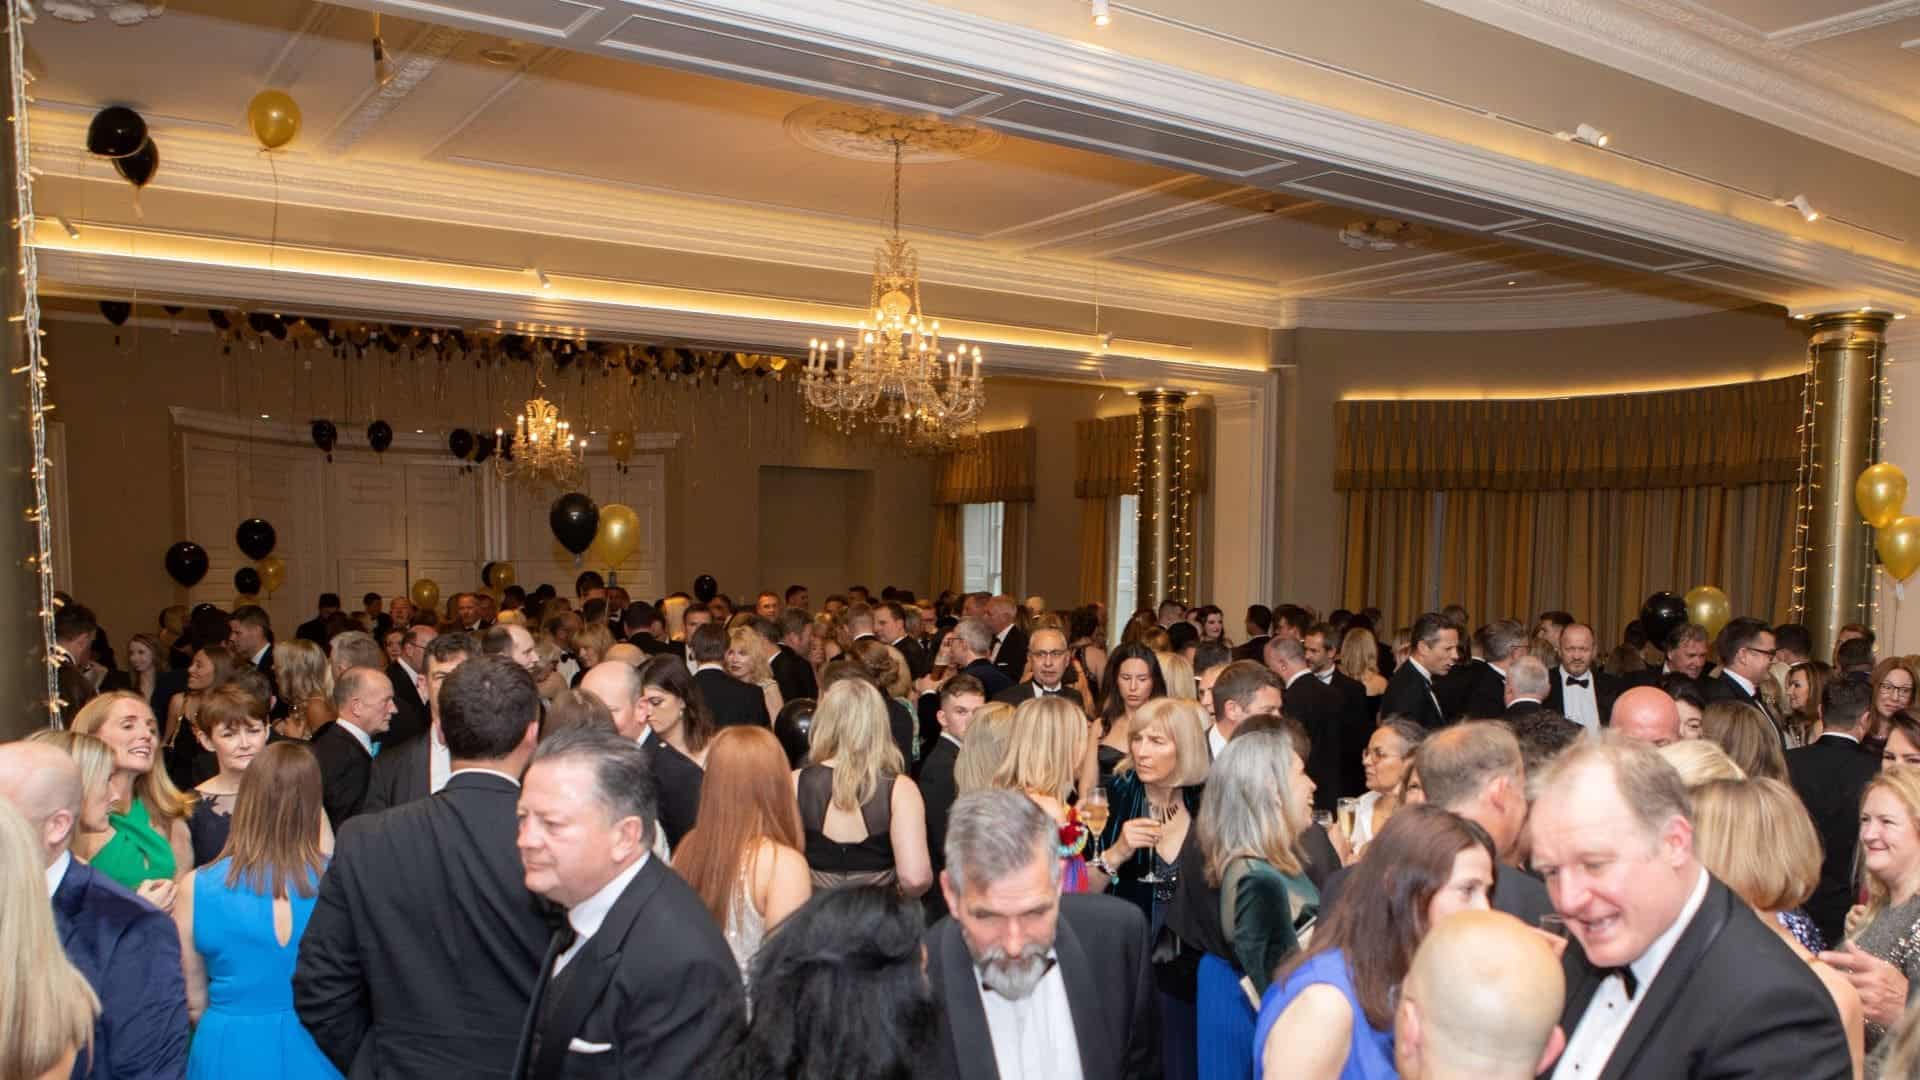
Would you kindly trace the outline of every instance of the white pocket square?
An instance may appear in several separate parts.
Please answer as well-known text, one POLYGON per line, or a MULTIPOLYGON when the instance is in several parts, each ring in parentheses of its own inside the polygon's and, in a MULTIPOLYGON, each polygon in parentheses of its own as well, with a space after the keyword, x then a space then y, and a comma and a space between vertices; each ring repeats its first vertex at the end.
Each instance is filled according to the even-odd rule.
POLYGON ((569 1053, 594 1054, 606 1053, 612 1049, 612 1043, 591 1043, 576 1037, 570 1040, 568 1047, 569 1053))

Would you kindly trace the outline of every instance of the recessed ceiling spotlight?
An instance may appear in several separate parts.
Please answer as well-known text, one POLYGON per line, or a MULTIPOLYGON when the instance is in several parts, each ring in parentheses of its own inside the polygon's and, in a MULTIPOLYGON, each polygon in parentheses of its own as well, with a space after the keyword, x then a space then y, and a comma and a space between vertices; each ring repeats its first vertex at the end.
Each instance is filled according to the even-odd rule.
POLYGON ((262 420, 271 420, 270 414, 265 413, 261 413, 258 417, 262 420))
POLYGON ((1508 280, 1504 283, 1509 287, 1517 286, 1518 283, 1517 280, 1508 280))
POLYGON ((1092 22, 1097 27, 1107 27, 1111 22, 1110 0, 1091 0, 1092 22))
POLYGON ((1792 199, 1788 201, 1787 205, 1800 212, 1804 220, 1810 223, 1816 221, 1821 217, 1821 213, 1812 206, 1810 202, 1804 194, 1798 194, 1792 199))
POLYGON ((1564 131, 1555 132, 1555 137, 1563 141, 1578 142, 1599 148, 1605 148, 1610 143, 1610 135, 1590 124, 1582 122, 1578 124, 1572 132, 1564 131))
POLYGON ((517 66, 521 61, 520 55, 511 44, 483 48, 478 54, 483 61, 496 66, 508 67, 517 66))

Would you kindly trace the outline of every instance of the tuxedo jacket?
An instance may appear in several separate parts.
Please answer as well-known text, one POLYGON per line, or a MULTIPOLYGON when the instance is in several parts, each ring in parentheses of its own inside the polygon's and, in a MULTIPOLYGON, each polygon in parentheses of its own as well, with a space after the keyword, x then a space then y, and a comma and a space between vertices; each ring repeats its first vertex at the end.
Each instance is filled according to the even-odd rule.
POLYGON ((371 782, 373 758, 357 739, 336 720, 324 725, 314 733, 309 745, 319 764, 323 788, 323 805, 333 829, 338 832, 344 823, 363 809, 371 782))
POLYGON ((531 1080, 696 1077, 745 1033, 745 1000, 739 969, 726 940, 691 887, 656 858, 649 858, 612 906, 598 930, 582 944, 558 976, 551 973, 563 939, 556 936, 547 951, 538 987, 523 1022, 512 1076, 531 1080))
MULTIPOLYGON (((1596 668, 1590 668, 1586 677, 1590 679, 1595 699, 1599 724, 1603 728, 1609 726, 1613 703, 1626 688, 1622 679, 1608 674, 1596 668)), ((1551 687, 1545 703, 1545 707, 1566 716, 1563 676, 1560 666, 1556 664, 1549 669, 1549 675, 1551 687)))
POLYGON ((960 672, 972 676, 981 682, 985 695, 989 700, 993 700, 1002 692, 1017 682, 1017 676, 1008 676, 996 663, 983 659, 970 661, 960 672))
POLYGON ((1233 660, 1252 660, 1258 662, 1264 662, 1264 650, 1266 645, 1271 639, 1271 635, 1258 635, 1241 644, 1232 648, 1231 653, 1233 660))
POLYGON ((83 1050, 71 1075, 78 1080, 173 1080, 184 1075, 190 1035, 178 934, 170 917, 76 859, 70 862, 51 899, 55 926, 65 952, 99 997, 101 1008, 95 1022, 91 1057, 83 1050))
POLYGON ((1342 696, 1341 741, 1339 749, 1339 795, 1343 797, 1357 797, 1365 791, 1363 753, 1376 725, 1364 684, 1335 668, 1328 685, 1342 696))
POLYGON ((1446 721, 1424 675, 1410 661, 1399 666, 1390 677, 1381 701, 1380 712, 1381 717, 1393 714, 1404 715, 1427 730, 1433 730, 1445 725, 1446 721))
POLYGON ((1467 674, 1464 680, 1465 690, 1464 697, 1454 716, 1458 720, 1501 719, 1506 713, 1505 693, 1506 689, 1506 677, 1491 664, 1477 658, 1466 661, 1467 674))
POLYGON ((941 735, 932 743, 921 764, 917 780, 924 802, 928 848, 936 884, 921 898, 929 926, 948 914, 943 892, 938 884, 938 875, 945 865, 944 844, 949 814, 958 794, 954 773, 959 747, 955 742, 941 735))
MULTIPOLYGON (((1853 1073, 1841 1019, 1830 995, 1808 965, 1717 879, 1710 879, 1703 904, 1680 936, 1657 975, 1637 992, 1644 996, 1596 1080, 1623 1080, 1630 1077, 1694 1078, 1793 1077, 1797 1080, 1844 1080, 1853 1073)), ((1561 1025, 1570 1040, 1606 975, 1589 963, 1577 939, 1569 939, 1563 958, 1567 989, 1561 1025)))
POLYGON ((389 730, 379 740, 384 754, 427 733, 431 718, 428 704, 421 695, 414 678, 397 660, 388 665, 386 672, 393 687, 396 711, 390 722, 389 730))
POLYGON ((1341 796, 1343 765, 1343 739, 1345 735, 1345 697, 1339 690, 1322 683, 1309 671, 1294 678, 1282 691, 1283 711, 1298 720, 1306 729, 1312 745, 1304 768, 1316 787, 1313 798, 1316 809, 1332 810, 1341 796))
POLYGON ((1011 681, 1017 681, 1024 677, 1028 650, 1028 634, 1016 624, 1009 627, 1006 635, 992 661, 994 665, 1011 681))
POLYGON ((502 776, 473 771, 452 777, 441 793, 379 814, 356 817, 339 830, 336 849, 299 948, 293 984, 295 1010, 321 1050, 351 1080, 439 1080, 448 1076, 508 1078, 517 1041, 550 935, 542 903, 523 886, 523 867, 516 846, 518 785, 502 776))
MULTIPOLYGON (((1158 996, 1151 969, 1148 925, 1139 908, 1126 901, 1099 894, 1069 894, 1061 897, 1054 944, 1059 969, 1065 982, 1084 1077, 1088 1080, 1157 1080, 1162 1075, 1158 996)), ((940 1001, 938 1041, 926 1075, 941 1080, 998 1080, 998 1069, 975 968, 957 923, 949 917, 929 929, 926 938, 928 980, 940 1001)))
POLYGON ((1514 721, 1531 714, 1541 712, 1545 707, 1541 702, 1522 699, 1514 702, 1506 706, 1500 718, 1510 722, 1514 721))
MULTIPOLYGON (((992 696, 991 700, 1016 706, 1034 697, 1034 680, 1028 680, 1009 687, 992 696)), ((1063 685, 1057 695, 1084 709, 1084 699, 1078 689, 1063 685)))
POLYGON ((317 617, 298 625, 295 636, 299 639, 311 642, 324 650, 327 643, 326 625, 324 619, 317 617))
POLYGON ((928 674, 933 666, 933 658, 920 643, 910 636, 903 636, 890 645, 900 652, 907 663, 912 678, 916 680, 928 674))
POLYGON ((732 677, 719 668, 706 668, 693 675, 694 688, 702 697, 716 727, 752 724, 771 729, 771 720, 767 712, 765 695, 761 688, 732 677))
POLYGON ((1782 749, 1786 748, 1785 731, 1774 719, 1774 715, 1760 700, 1756 694, 1750 693, 1724 671, 1715 676, 1699 680, 1708 702, 1726 700, 1735 701, 1752 706, 1757 709, 1768 719, 1780 741, 1782 749))
POLYGON ((1790 782, 1806 807, 1822 843, 1823 857, 1818 886, 1804 907, 1827 941, 1838 943, 1843 936, 1845 914, 1854 901, 1852 884, 1859 828, 1858 817, 1864 788, 1877 774, 1882 763, 1855 740, 1829 733, 1808 746, 1787 751, 1785 757, 1790 782))
POLYGON ((413 802, 431 795, 431 736, 422 736, 384 750, 373 761, 367 794, 360 812, 368 814, 413 802))
POLYGON ((784 644, 779 646, 770 666, 783 701, 788 703, 801 699, 817 699, 818 691, 816 675, 809 660, 784 644))

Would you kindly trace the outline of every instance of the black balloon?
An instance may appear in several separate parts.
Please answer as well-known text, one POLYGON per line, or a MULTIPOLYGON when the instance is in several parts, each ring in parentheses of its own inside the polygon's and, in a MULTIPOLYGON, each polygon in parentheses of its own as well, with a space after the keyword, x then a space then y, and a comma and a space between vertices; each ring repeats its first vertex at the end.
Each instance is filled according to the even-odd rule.
POLYGON ((94 154, 117 159, 136 153, 149 142, 147 125, 142 117, 133 109, 122 106, 112 106, 99 111, 90 123, 87 139, 88 150, 94 154))
POLYGON ((376 420, 369 425, 367 431, 368 443, 375 452, 383 452, 391 445, 394 435, 391 425, 383 420, 376 420))
POLYGON ((231 329, 232 323, 226 312, 218 309, 208 309, 208 319, 218 330, 225 331, 231 329))
POLYGON ((334 424, 330 421, 322 419, 313 421, 311 428, 311 436, 315 446, 330 455, 337 441, 337 430, 334 424))
POLYGON ((114 159, 115 170, 138 189, 146 186, 155 176, 160 165, 160 156, 156 144, 149 140, 131 155, 114 159))
POLYGON ((243 567, 235 571, 233 580, 235 588, 240 595, 247 596, 256 595, 262 587, 262 582, 258 571, 252 567, 243 567))
POLYGON ((163 310, 171 317, 178 316, 184 310, 181 306, 173 305, 162 305, 163 310))
POLYGON ((205 576, 208 570, 209 562, 207 552, 199 545, 189 541, 180 541, 170 546, 165 555, 164 563, 167 573, 181 586, 189 588, 199 583, 205 576))
POLYGON ((479 463, 486 461, 493 455, 496 447, 496 441, 494 436, 490 434, 481 434, 476 437, 473 461, 479 463))
POLYGON ((485 563, 482 569, 482 581, 484 585, 490 588, 493 586, 492 576, 496 562, 489 561, 485 563))
POLYGON ((99 301, 99 309, 103 316, 115 327, 123 326, 130 316, 132 308, 130 303, 123 301, 99 301))
POLYGON ((1650 595, 1641 608, 1639 620, 1649 643, 1664 650, 1667 637, 1675 629, 1688 621, 1688 611, 1684 601, 1672 593, 1663 591, 1650 595))
POLYGON ((249 327, 254 333, 264 335, 270 332, 274 320, 271 314, 263 312, 253 312, 247 314, 246 318, 249 327))
POLYGON ((594 500, 582 493, 575 492, 563 495, 554 502, 550 511, 550 526, 554 535, 564 548, 576 555, 583 554, 595 539, 599 522, 599 510, 594 500))
POLYGON ((704 604, 712 601, 718 592, 717 582, 712 575, 702 574, 697 577, 694 584, 694 592, 695 598, 704 604))
POLYGON ((248 558, 256 561, 266 558, 274 549, 277 542, 277 535, 272 525, 263 519, 255 517, 243 521, 236 530, 236 545, 248 558))
POLYGON ((448 435, 448 445, 450 453, 457 458, 463 460, 469 459, 474 450, 475 443, 473 434, 465 428, 456 428, 448 435))

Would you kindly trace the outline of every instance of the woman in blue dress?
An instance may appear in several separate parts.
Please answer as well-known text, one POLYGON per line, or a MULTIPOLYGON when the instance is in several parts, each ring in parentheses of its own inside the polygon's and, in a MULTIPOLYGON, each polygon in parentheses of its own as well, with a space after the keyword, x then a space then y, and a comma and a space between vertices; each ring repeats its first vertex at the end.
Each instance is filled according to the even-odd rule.
POLYGON ((304 743, 282 742, 270 745, 255 758, 243 774, 226 845, 219 858, 188 875, 181 882, 173 912, 181 937, 190 1014, 197 1023, 188 1058, 188 1080, 245 1076, 262 1080, 339 1080, 340 1075, 315 1044, 293 1010, 292 979, 300 938, 312 913, 325 860, 320 849, 321 785, 318 764, 304 743))
POLYGON ((1436 807, 1416 803, 1393 816, 1350 872, 1331 910, 1312 936, 1312 947, 1281 971, 1264 995, 1255 1030, 1253 1052, 1266 1080, 1387 1080, 1397 1077, 1393 1056, 1391 995, 1409 971, 1414 954, 1430 926, 1451 913, 1468 909, 1487 910, 1495 878, 1495 852, 1489 836, 1479 825, 1436 807))

